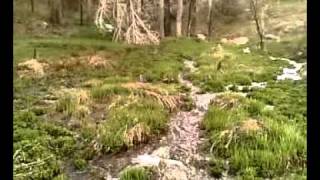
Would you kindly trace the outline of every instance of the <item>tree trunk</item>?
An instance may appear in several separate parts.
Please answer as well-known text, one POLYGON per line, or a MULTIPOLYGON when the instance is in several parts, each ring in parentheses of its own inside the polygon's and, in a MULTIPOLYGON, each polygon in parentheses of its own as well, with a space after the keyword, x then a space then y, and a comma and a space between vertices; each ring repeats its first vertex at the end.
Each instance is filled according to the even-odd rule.
POLYGON ((197 30, 198 20, 197 21, 198 7, 198 1, 196 0, 194 0, 194 4, 193 15, 191 18, 191 27, 190 31, 191 35, 195 35, 197 30))
POLYGON ((49 21, 53 24, 58 25, 62 24, 62 4, 61 0, 50 0, 49 2, 50 10, 50 14, 49 21))
POLYGON ((32 13, 34 13, 34 0, 30 0, 31 10, 32 13))
POLYGON ((212 4, 212 0, 208 0, 208 11, 207 20, 209 23, 210 19, 210 15, 212 4))
POLYGON ((165 36, 170 36, 172 32, 171 31, 171 17, 170 4, 170 0, 164 0, 164 8, 165 6, 164 11, 165 11, 164 14, 165 12, 164 18, 164 22, 165 36))
POLYGON ((80 0, 80 24, 82 27, 83 23, 83 2, 84 1, 80 0))
POLYGON ((140 14, 141 14, 142 8, 142 1, 141 0, 137 0, 137 13, 140 14))
POLYGON ((176 36, 179 37, 180 37, 182 33, 181 34, 182 22, 183 4, 183 0, 178 0, 177 12, 176 21, 176 36))
POLYGON ((211 3, 209 11, 209 15, 208 30, 208 39, 212 39, 213 37, 212 38, 213 33, 212 35, 213 29, 214 24, 213 26, 214 12, 214 5, 212 4, 213 0, 208 0, 212 2, 211 3))
POLYGON ((192 25, 196 25, 194 24, 195 18, 196 18, 194 14, 195 14, 196 10, 196 0, 189 0, 189 10, 188 15, 187 30, 187 36, 189 36, 193 33, 191 33, 192 25))
POLYGON ((159 27, 160 36, 162 39, 165 35, 164 24, 164 0, 159 0, 159 23, 160 29, 159 27))
POLYGON ((257 2, 257 0, 251 0, 250 3, 250 8, 253 15, 253 18, 255 22, 257 34, 258 34, 260 42, 259 40, 260 49, 263 50, 265 50, 264 41, 264 28, 263 30, 264 23, 261 22, 264 21, 260 18, 262 18, 261 15, 263 16, 264 12, 259 16, 259 8, 257 2))
POLYGON ((94 16, 93 13, 93 7, 92 0, 86 0, 86 22, 89 24, 92 22, 94 17, 92 16, 94 16))

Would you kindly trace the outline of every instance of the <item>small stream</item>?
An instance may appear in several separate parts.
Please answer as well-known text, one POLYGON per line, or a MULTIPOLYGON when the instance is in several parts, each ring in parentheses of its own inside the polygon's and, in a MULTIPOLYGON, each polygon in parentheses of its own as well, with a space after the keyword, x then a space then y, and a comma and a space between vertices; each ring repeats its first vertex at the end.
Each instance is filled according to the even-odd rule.
MULTIPOLYGON (((100 157, 92 165, 96 167, 98 172, 104 172, 105 179, 110 180, 115 180, 119 178, 111 178, 116 177, 120 170, 128 166, 154 167, 158 170, 157 179, 162 180, 208 180, 215 179, 208 174, 205 166, 210 158, 203 156, 199 150, 200 145, 204 143, 207 139, 201 138, 200 122, 202 121, 211 101, 218 95, 224 93, 210 93, 200 94, 200 88, 193 85, 191 81, 184 79, 182 72, 179 75, 179 82, 191 89, 189 94, 196 106, 190 111, 180 111, 171 117, 169 125, 169 133, 160 140, 156 140, 155 142, 149 142, 148 145, 142 145, 142 147, 136 147, 125 152, 119 154, 100 157)), ((288 79, 297 80, 301 79, 299 72, 305 63, 299 63, 283 58, 276 58, 279 59, 288 61, 294 68, 284 68, 282 74, 277 77, 278 81, 288 79)), ((193 61, 185 60, 184 65, 192 72, 198 71, 193 61)), ((265 82, 254 82, 246 88, 265 88, 268 84, 265 82)), ((80 174, 73 177, 72 179, 90 179, 89 176, 80 174)), ((225 86, 228 92, 231 86, 225 86)), ((239 93, 240 95, 244 96, 248 95, 245 93, 239 93)), ((244 88, 244 86, 238 86, 239 90, 244 88)), ((221 179, 228 179, 226 175, 221 179)))

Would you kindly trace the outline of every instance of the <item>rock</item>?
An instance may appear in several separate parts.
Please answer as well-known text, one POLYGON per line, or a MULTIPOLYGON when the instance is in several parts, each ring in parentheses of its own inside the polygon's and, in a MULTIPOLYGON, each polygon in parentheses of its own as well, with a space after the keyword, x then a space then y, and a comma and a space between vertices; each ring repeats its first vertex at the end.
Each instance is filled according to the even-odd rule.
POLYGON ((157 149, 154 151, 153 151, 152 155, 155 156, 157 156, 163 158, 168 159, 170 158, 170 154, 169 150, 170 150, 169 146, 163 146, 165 147, 161 147, 157 149))
POLYGON ((269 59, 272 60, 277 60, 278 58, 271 56, 269 56, 269 59))
POLYGON ((243 45, 248 43, 249 39, 248 37, 238 37, 231 39, 227 39, 225 38, 221 39, 221 42, 227 44, 243 45))
POLYGON ((277 40, 275 41, 280 42, 280 37, 272 34, 266 34, 264 37, 268 40, 277 40))
POLYGON ((206 40, 206 36, 203 34, 198 34, 196 35, 197 39, 204 41, 206 40))
POLYGON ((283 74, 296 74, 296 73, 295 69, 284 68, 283 70, 283 74))
POLYGON ((264 108, 264 110, 269 111, 270 111, 274 110, 274 106, 268 105, 267 104, 264 108))
POLYGON ((155 166, 159 166, 160 160, 162 160, 158 157, 153 155, 143 154, 144 155, 140 155, 136 158, 133 158, 131 162, 134 164, 138 164, 142 166, 150 167, 155 166))
POLYGON ((243 49, 243 53, 247 54, 251 53, 250 48, 248 47, 243 49))
POLYGON ((104 24, 105 29, 109 32, 112 32, 114 29, 114 27, 110 24, 104 24))
POLYGON ((222 38, 221 41, 221 43, 227 44, 228 42, 229 41, 225 38, 222 38))
POLYGON ((305 24, 306 23, 302 20, 296 20, 295 22, 295 26, 298 27, 304 26, 305 24))
POLYGON ((189 177, 188 179, 188 174, 189 170, 182 162, 174 160, 168 159, 164 159, 166 160, 161 161, 161 167, 163 174, 163 178, 161 179, 168 180, 183 180, 190 179, 189 177))

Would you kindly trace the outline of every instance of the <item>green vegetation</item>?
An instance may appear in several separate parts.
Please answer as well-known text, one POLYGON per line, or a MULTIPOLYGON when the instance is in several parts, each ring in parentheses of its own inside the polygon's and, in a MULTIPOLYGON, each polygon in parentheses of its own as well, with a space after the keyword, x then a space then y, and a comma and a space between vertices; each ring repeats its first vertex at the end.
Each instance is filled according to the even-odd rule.
POLYGON ((63 173, 63 169, 61 169, 61 161, 63 158, 70 157, 77 147, 75 139, 70 131, 62 127, 52 124, 48 124, 36 117, 34 113, 27 111, 26 112, 16 113, 14 115, 14 136, 13 140, 14 144, 14 154, 13 158, 14 164, 14 175, 15 179, 51 179, 63 173))
POLYGON ((129 167, 131 168, 127 168, 120 173, 120 180, 151 180, 151 174, 149 170, 141 167, 129 167))
MULTIPOLYGON (((68 37, 51 37, 41 38, 21 36, 16 36, 14 40, 15 64, 14 94, 15 98, 14 141, 14 152, 18 155, 13 159, 16 167, 14 173, 16 178, 64 179, 65 170, 61 168, 69 162, 78 170, 86 170, 89 161, 99 152, 119 152, 138 144, 144 143, 166 131, 170 112, 181 105, 175 104, 168 104, 166 99, 177 96, 179 92, 188 92, 188 89, 177 84, 177 76, 183 65, 181 57, 197 56, 208 47, 208 43, 202 43, 187 39, 172 39, 164 40, 160 46, 146 46, 138 47, 114 43, 96 38, 87 38, 80 35, 68 37), (18 63, 32 58, 34 46, 39 54, 39 62, 46 62, 49 66, 45 71, 45 77, 41 78, 17 77, 19 71, 17 67, 18 63), (107 61, 107 66, 100 68, 88 66, 87 58, 94 55, 101 57, 107 61), (150 84, 146 89, 134 86, 141 75, 150 84), (97 126, 95 113, 100 113, 106 115, 97 126), (34 163, 40 159, 39 165, 29 169, 22 164, 34 163), (61 89, 70 89, 75 87, 74 91, 57 96, 61 89), (86 81, 96 80, 96 84, 86 85, 86 81), (103 111, 94 107, 100 104, 104 106, 103 111), (133 87, 122 87, 127 83, 132 83, 133 87)), ((192 101, 187 96, 183 101, 187 102, 180 108, 189 109, 192 105, 192 101)))
MULTIPOLYGON (((163 38, 159 46, 144 45, 138 46, 111 42, 111 35, 100 35, 94 26, 78 26, 73 24, 78 21, 78 11, 76 17, 70 17, 72 23, 62 27, 53 28, 43 34, 33 33, 15 33, 14 40, 14 157, 14 179, 43 179, 66 180, 70 169, 81 171, 91 170, 90 160, 102 154, 120 153, 140 144, 143 144, 167 132, 169 119, 173 112, 184 110, 188 111, 194 108, 194 103, 189 95, 191 89, 178 83, 178 73, 185 72, 188 79, 201 88, 202 92, 223 92, 226 85, 233 85, 230 90, 237 91, 236 85, 249 85, 253 82, 269 82, 266 89, 242 89, 249 94, 246 98, 231 94, 226 94, 216 99, 221 100, 212 103, 201 125, 210 141, 210 145, 206 148, 212 157, 209 163, 209 170, 212 176, 221 177, 223 172, 240 179, 276 179, 281 177, 285 179, 306 179, 306 80, 274 82, 276 77, 288 63, 280 60, 270 60, 269 56, 290 58, 298 62, 306 62, 306 37, 297 27, 293 32, 281 34, 281 42, 266 41, 267 52, 262 52, 256 49, 256 36, 249 21, 233 21, 231 16, 225 20, 231 22, 223 26, 218 24, 215 34, 217 41, 211 42, 198 41, 191 38, 163 38), (32 59, 35 47, 37 51, 37 61, 49 65, 43 70, 44 76, 40 78, 29 76, 19 77, 21 71, 18 64, 32 59), (222 44, 222 51, 217 51, 217 42, 225 33, 240 33, 233 36, 246 36, 250 38, 249 44, 237 46, 222 44), (183 60, 193 60, 198 70, 192 73, 183 64, 183 60), (250 47, 251 53, 245 54, 242 49, 250 47), (74 90, 66 94, 62 90, 74 90)), ((152 179, 151 170, 137 167, 129 167, 119 174, 121 180, 143 180, 152 179)), ((40 2, 36 12, 16 13, 21 7, 15 10, 15 21, 31 17, 23 23, 30 23, 40 17, 44 19, 48 17, 40 2)), ((290 0, 281 2, 279 13, 286 13, 280 8, 287 7, 290 18, 300 7, 290 0)), ((15 22, 15 28, 19 30, 22 25, 15 22)), ((270 24, 270 33, 278 34, 273 30, 270 24)), ((29 11, 29 6, 23 7, 29 11)))
POLYGON ((106 147, 106 151, 118 151, 125 146, 129 147, 137 143, 142 143, 148 140, 152 134, 158 134, 166 128, 168 118, 168 114, 163 107, 153 100, 148 98, 131 97, 125 97, 116 102, 115 102, 109 111, 109 118, 100 128, 101 143, 106 147))
POLYGON ((245 178, 253 179, 258 177, 263 178, 272 178, 276 177, 287 176, 292 173, 305 177, 306 163, 306 96, 306 82, 294 82, 290 81, 271 84, 270 86, 262 90, 253 91, 250 97, 240 100, 242 105, 231 109, 222 109, 217 105, 212 105, 207 113, 203 123, 206 130, 211 139, 212 144, 211 149, 213 157, 211 164, 211 171, 213 175, 219 177, 226 168, 221 161, 228 160, 230 168, 228 173, 237 176, 245 178), (275 107, 274 110, 265 110, 266 103, 271 104, 275 107))
POLYGON ((258 51, 252 51, 251 54, 246 54, 242 52, 242 47, 238 47, 223 45, 223 50, 216 52, 212 50, 204 54, 196 60, 200 71, 187 75, 191 80, 198 85, 205 91, 219 92, 223 91, 225 86, 230 84, 237 85, 249 85, 253 82, 257 82, 270 81, 274 80, 278 74, 282 72, 280 66, 284 67, 288 66, 288 63, 284 61, 271 61, 266 54, 258 51))

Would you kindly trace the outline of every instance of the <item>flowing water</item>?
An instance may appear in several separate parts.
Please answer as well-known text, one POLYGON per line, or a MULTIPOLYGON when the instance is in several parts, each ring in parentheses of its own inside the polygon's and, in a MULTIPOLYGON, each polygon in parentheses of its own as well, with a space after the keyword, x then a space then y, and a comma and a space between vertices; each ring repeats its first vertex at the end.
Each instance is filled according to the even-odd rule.
MULTIPOLYGON (((191 89, 190 96, 193 100, 196 106, 190 111, 182 111, 178 112, 170 119, 168 136, 167 135, 156 141, 140 147, 136 147, 125 152, 119 154, 100 157, 92 162, 92 166, 97 168, 96 172, 103 173, 104 178, 110 180, 115 180, 118 173, 127 166, 132 166, 153 167, 158 170, 157 180, 209 180, 214 178, 209 176, 205 167, 209 159, 209 158, 202 155, 199 151, 199 146, 207 140, 201 137, 200 123, 208 109, 210 102, 218 95, 223 93, 210 93, 200 94, 200 88, 192 84, 192 82, 183 78, 183 74, 179 74, 179 82, 191 89)), ((299 63, 283 58, 278 58, 278 59, 287 61, 295 67, 291 68, 283 68, 283 74, 278 76, 277 80, 291 79, 294 80, 300 80, 299 70, 303 67, 304 63, 299 63)), ((184 63, 191 73, 197 71, 193 61, 185 60, 184 63)), ((264 82, 253 82, 249 88, 264 88, 268 85, 264 82)), ((82 174, 74 175, 73 179, 91 179, 89 174, 80 175, 82 174)), ((238 93, 241 95, 246 96, 246 93, 238 93)), ((229 90, 230 86, 227 86, 225 90, 229 90)), ((225 175, 222 179, 228 179, 225 175)), ((244 87, 238 87, 239 90, 244 87)))

